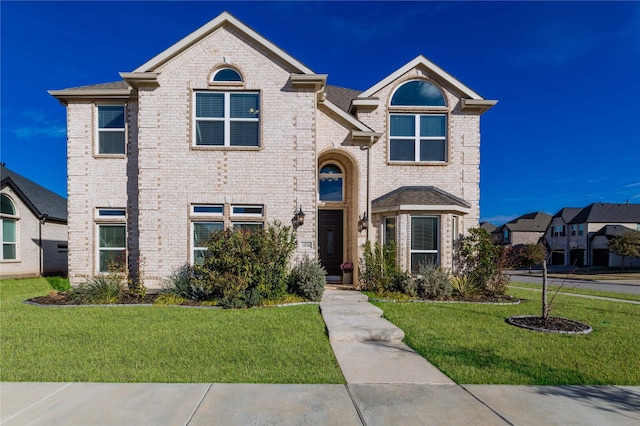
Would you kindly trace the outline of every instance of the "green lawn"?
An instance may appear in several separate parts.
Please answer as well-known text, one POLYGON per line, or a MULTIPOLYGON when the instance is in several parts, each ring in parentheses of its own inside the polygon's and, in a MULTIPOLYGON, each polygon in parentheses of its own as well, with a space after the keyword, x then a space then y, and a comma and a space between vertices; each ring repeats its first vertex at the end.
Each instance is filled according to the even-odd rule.
MULTIPOLYGON (((621 293, 610 292, 577 288, 569 286, 563 286, 560 291, 562 293, 566 293, 590 295, 618 299, 640 301, 640 295, 621 293)), ((540 289, 542 288, 541 284, 535 284, 515 282, 511 282, 510 287, 520 287, 536 289, 540 289)), ((550 290, 549 297, 551 297, 555 291, 560 287, 556 285, 552 285, 548 287, 550 290)))
POLYGON ((25 299, 47 293, 52 289, 44 279, 0 280, 0 328, 1 334, 0 357, 0 381, 176 382, 269 383, 345 383, 344 379, 329 344, 318 305, 305 305, 277 308, 230 310, 169 307, 70 307, 60 308, 29 306, 22 303, 25 299))
POLYGON ((583 385, 640 385, 640 306, 621 302, 612 302, 567 296, 558 296, 551 316, 560 316, 588 323, 594 331, 586 335, 564 335, 534 332, 505 324, 505 318, 517 315, 540 315, 540 294, 525 290, 510 290, 511 294, 523 299, 520 305, 503 306, 474 304, 406 303, 374 302, 384 310, 385 317, 405 331, 405 342, 456 382, 464 384, 583 385))

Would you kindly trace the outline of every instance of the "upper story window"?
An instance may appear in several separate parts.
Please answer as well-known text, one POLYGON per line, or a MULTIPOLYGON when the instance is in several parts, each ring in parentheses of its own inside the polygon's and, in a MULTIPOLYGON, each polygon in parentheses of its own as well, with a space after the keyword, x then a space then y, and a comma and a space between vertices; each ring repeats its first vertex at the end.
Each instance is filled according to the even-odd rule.
POLYGON ((97 141, 97 154, 125 154, 125 105, 97 105, 98 116, 97 141))
POLYGON ((504 227, 503 234, 503 242, 509 242, 510 240, 510 236, 509 229, 505 228, 504 227))
POLYGON ((390 161, 415 162, 447 162, 447 119, 445 99, 439 89, 429 82, 420 80, 406 82, 396 90, 390 102, 389 133, 389 139, 390 143, 389 156, 390 161))
POLYGON ((259 138, 259 108, 260 101, 258 92, 215 92, 195 92, 194 145, 199 146, 244 147, 258 147, 260 143, 259 138))
POLYGON ((17 260, 17 212, 13 203, 9 197, 3 194, 0 197, 0 240, 2 244, 1 260, 17 260))
POLYGON ((557 226, 553 226, 552 229, 552 237, 565 237, 566 235, 565 226, 563 225, 559 225, 557 226))
POLYGON ((344 188, 343 184, 344 180, 344 175, 341 168, 335 164, 329 163, 321 167, 319 173, 319 200, 327 202, 342 202, 344 198, 344 188))
POLYGON ((223 68, 216 71, 213 76, 212 79, 213 82, 242 82, 243 80, 240 74, 236 70, 229 68, 223 68))

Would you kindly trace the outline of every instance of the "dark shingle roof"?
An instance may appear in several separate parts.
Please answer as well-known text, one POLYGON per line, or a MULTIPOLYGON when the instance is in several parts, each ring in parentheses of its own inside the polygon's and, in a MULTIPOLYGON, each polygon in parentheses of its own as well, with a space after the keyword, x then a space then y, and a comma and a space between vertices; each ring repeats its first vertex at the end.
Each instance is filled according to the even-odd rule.
POLYGON ((480 225, 480 227, 484 229, 488 232, 491 233, 497 229, 497 226, 489 222, 481 222, 480 225))
POLYGON ((559 212, 554 215, 553 218, 557 218, 561 217, 565 223, 567 223, 573 219, 582 209, 583 208, 562 208, 559 212))
POLYGON ((609 223, 613 224, 620 223, 640 223, 640 204, 623 204, 601 203, 593 203, 580 211, 569 223, 609 223))
POLYGON ((404 205, 454 205, 470 209, 471 205, 462 199, 433 186, 403 186, 380 197, 372 201, 372 206, 377 208, 404 205))
POLYGON ((90 85, 82 86, 65 89, 65 90, 72 91, 79 90, 77 91, 92 90, 125 90, 130 88, 128 84, 123 80, 112 82, 90 85))
POLYGON ((521 216, 509 222, 504 225, 512 231, 529 232, 545 232, 552 218, 550 215, 540 212, 533 212, 521 216))
POLYGON ((349 112, 349 108, 352 100, 358 96, 361 92, 361 91, 330 85, 325 85, 325 91, 327 99, 335 104, 344 111, 349 112))
POLYGON ((609 239, 612 237, 617 237, 621 236, 627 232, 632 231, 632 229, 625 227, 621 225, 606 225, 593 235, 595 236, 600 235, 604 235, 609 239))
POLYGON ((67 203, 66 199, 34 182, 14 172, 7 168, 2 163, 1 170, 1 185, 3 188, 8 185, 13 189, 22 200, 33 212, 39 218, 46 213, 49 219, 67 222, 67 203))

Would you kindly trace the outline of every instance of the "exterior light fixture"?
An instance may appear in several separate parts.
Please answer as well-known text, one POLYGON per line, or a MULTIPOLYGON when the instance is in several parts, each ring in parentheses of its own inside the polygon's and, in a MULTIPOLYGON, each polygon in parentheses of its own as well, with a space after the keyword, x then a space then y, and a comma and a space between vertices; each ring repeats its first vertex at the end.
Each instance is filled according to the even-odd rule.
POLYGON ((300 206, 294 213, 294 218, 293 216, 292 223, 293 225, 296 229, 304 224, 304 220, 305 214, 300 206))
POLYGON ((366 211, 365 211, 362 216, 359 217, 358 224, 358 231, 360 232, 367 229, 368 227, 368 215, 366 211))

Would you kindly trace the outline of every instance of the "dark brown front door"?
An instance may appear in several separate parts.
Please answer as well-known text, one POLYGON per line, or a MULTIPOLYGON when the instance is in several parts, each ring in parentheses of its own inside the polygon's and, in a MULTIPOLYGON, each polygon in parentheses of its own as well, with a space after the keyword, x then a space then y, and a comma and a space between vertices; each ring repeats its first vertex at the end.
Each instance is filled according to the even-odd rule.
POLYGON ((319 210, 318 231, 319 245, 318 243, 320 261, 325 268, 328 276, 341 276, 340 264, 343 262, 343 210, 319 210))

